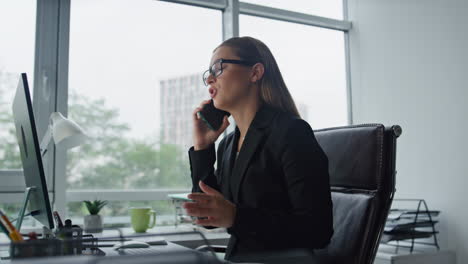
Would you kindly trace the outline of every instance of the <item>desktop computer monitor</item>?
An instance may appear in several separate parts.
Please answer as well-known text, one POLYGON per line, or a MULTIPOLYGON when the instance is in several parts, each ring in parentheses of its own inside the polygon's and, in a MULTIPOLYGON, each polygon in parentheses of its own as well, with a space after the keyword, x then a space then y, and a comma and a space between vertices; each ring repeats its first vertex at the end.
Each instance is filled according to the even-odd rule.
MULTIPOLYGON (((16 134, 20 150, 24 177, 27 188, 31 188, 28 198, 25 199, 24 210, 29 199, 29 210, 27 210, 33 217, 45 226, 51 229, 55 227, 52 216, 47 187, 37 133, 29 88, 26 73, 22 73, 19 81, 13 103, 13 114, 16 130, 16 134)), ((20 216, 20 223, 21 225, 22 216, 20 216)))

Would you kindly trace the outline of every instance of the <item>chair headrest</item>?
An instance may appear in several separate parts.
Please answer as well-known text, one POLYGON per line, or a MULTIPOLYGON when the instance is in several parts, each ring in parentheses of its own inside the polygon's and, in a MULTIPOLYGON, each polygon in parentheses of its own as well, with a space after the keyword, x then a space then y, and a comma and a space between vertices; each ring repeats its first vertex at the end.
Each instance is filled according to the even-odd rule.
POLYGON ((318 142, 328 157, 329 161, 330 185, 333 187, 337 187, 367 190, 371 191, 376 190, 380 187, 380 180, 384 172, 383 162, 385 127, 380 124, 371 124, 367 125, 361 125, 331 128, 316 130, 314 132, 318 142))

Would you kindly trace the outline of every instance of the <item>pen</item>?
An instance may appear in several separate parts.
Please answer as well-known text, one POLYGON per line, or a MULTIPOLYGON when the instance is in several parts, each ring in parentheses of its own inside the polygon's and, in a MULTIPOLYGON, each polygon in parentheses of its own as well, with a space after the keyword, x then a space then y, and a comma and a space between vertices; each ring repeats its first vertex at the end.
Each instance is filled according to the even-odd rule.
POLYGON ((61 220, 60 216, 57 211, 54 211, 53 214, 54 217, 58 228, 62 228, 63 226, 62 220, 61 220))
POLYGON ((0 228, 6 235, 10 240, 11 238, 9 236, 9 232, 7 228, 5 227, 1 221, 0 222, 0 228))
POLYGON ((0 214, 1 220, 9 232, 9 235, 10 237, 14 242, 23 241, 23 239, 21 235, 11 223, 3 212, 4 211, 0 210, 0 214))

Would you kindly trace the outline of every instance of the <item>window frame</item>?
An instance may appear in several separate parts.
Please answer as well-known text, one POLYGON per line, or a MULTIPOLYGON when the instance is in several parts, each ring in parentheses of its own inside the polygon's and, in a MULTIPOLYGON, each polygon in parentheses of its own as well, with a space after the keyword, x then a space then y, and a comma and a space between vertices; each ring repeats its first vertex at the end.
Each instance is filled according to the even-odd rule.
MULTIPOLYGON (((67 116, 68 112, 68 79, 70 14, 71 0, 37 0, 36 35, 34 71, 34 94, 33 103, 38 133, 40 141, 46 131, 49 117, 52 112, 58 111, 67 116)), ((345 54, 348 125, 353 124, 352 115, 349 46, 349 31, 352 27, 352 23, 348 20, 347 9, 347 0, 343 0, 343 20, 339 20, 302 13, 232 0, 159 0, 162 1, 218 10, 222 12, 222 32, 223 40, 233 37, 239 36, 239 15, 241 14, 324 28, 341 31, 345 34, 345 54)), ((167 194, 177 192, 191 192, 187 189, 116 190, 66 190, 66 151, 51 144, 50 149, 44 159, 45 171, 52 203, 54 209, 65 214, 67 202, 81 201, 91 196, 101 199, 117 201, 167 200, 167 194)), ((0 199, 5 202, 21 202, 25 188, 21 170, 0 170, 0 179, 5 185, 0 186, 0 199)))
MULTIPOLYGON (((58 111, 67 116, 68 86, 68 44, 70 9, 70 0, 37 0, 35 42, 34 75, 29 78, 34 85, 33 100, 33 106, 39 140, 45 135, 49 121, 49 117, 52 112, 58 111)), ((52 202, 55 206, 55 210, 64 211, 65 207, 65 177, 56 177, 56 175, 65 175, 65 151, 52 145, 44 158, 44 167, 48 189, 51 194, 52 202)), ((7 182, 8 186, 3 185, 0 191, 0 197, 1 201, 20 202, 23 198, 25 189, 24 180, 21 176, 23 170, 0 170, 0 177, 3 182, 7 182)))
MULTIPOLYGON (((4 170, 0 170, 0 177, 2 184, 0 187, 0 194, 3 193, 21 192, 21 190, 24 190, 25 186, 22 170, 18 169, 2 169, 4 170)), ((2 198, 0 195, 0 199, 2 198)))

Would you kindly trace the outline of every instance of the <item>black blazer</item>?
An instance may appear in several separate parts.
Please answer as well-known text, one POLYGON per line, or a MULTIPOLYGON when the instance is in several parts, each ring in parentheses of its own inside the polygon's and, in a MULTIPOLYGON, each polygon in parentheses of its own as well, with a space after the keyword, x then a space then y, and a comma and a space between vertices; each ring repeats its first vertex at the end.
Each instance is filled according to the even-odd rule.
POLYGON ((225 197, 236 205, 237 211, 233 226, 227 230, 231 235, 225 258, 234 261, 250 260, 242 257, 259 253, 301 248, 311 249, 324 247, 328 244, 333 233, 332 212, 332 205, 329 182, 328 159, 316 140, 313 131, 307 122, 264 104, 258 111, 247 132, 237 160, 236 156, 239 134, 238 128, 222 139, 218 146, 217 157, 217 169, 213 170, 216 159, 214 144, 205 150, 194 151, 193 146, 189 151, 189 155, 193 185, 192 192, 201 192, 198 185, 199 180, 220 191, 225 197))

